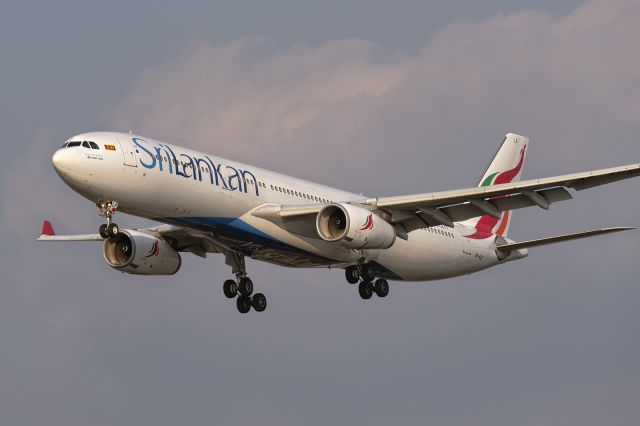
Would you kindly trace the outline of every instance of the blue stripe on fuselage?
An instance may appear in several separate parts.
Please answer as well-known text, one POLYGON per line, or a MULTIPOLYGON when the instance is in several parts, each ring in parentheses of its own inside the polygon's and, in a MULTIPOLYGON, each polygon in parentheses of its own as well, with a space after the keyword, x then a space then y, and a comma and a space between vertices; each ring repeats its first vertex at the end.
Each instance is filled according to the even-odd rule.
MULTIPOLYGON (((255 251, 262 247, 274 249, 303 256, 314 262, 327 265, 338 263, 337 261, 310 253, 285 243, 254 227, 240 219, 236 218, 192 217, 157 218, 158 221, 182 226, 186 226, 215 233, 224 239, 232 249, 249 256, 255 251)), ((379 263, 374 261, 373 264, 378 276, 394 280, 402 280, 402 278, 379 263)))
POLYGON ((337 261, 310 253, 285 243, 256 228, 237 218, 192 217, 173 217, 157 219, 158 221, 182 226, 186 226, 209 232, 213 232, 220 237, 233 249, 246 255, 250 255, 254 252, 262 248, 268 248, 290 253, 305 257, 312 261, 320 264, 327 265, 338 263, 337 261))

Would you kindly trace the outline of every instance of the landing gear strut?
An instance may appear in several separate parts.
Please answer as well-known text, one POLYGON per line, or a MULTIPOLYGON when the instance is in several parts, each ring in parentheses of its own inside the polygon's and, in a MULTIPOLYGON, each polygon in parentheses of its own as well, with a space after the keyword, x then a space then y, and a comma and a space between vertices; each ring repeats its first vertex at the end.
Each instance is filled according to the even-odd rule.
POLYGON ((253 282, 248 278, 245 265, 244 256, 229 251, 226 255, 226 263, 232 267, 232 271, 236 276, 237 280, 228 280, 223 283, 223 291, 226 297, 232 299, 237 297, 236 305, 239 312, 245 314, 249 312, 252 308, 257 312, 263 312, 266 308, 267 304, 266 297, 261 293, 257 293, 252 296, 254 289, 253 282))
POLYGON ((118 204, 116 201, 101 201, 95 204, 99 215, 106 218, 107 223, 100 226, 99 231, 100 236, 105 239, 112 237, 117 235, 119 231, 118 225, 112 222, 112 216, 117 212, 118 204))
POLYGON ((374 293, 381 298, 387 297, 389 293, 389 285, 387 281, 382 278, 375 280, 375 269, 372 263, 364 263, 360 265, 353 265, 346 268, 345 271, 346 280, 351 284, 355 284, 359 282, 358 291, 361 298, 367 300, 371 298, 374 293))

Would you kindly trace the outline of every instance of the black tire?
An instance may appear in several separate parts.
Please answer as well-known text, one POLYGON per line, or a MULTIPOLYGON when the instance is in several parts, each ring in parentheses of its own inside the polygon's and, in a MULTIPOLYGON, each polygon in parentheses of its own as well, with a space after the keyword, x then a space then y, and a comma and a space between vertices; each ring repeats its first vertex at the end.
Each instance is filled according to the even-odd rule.
POLYGON ((249 296, 253 293, 254 287, 252 281, 247 277, 241 278, 238 284, 238 290, 241 294, 245 296, 249 296))
POLYGON ((236 297, 237 293, 238 286, 236 282, 232 280, 228 280, 224 282, 223 287, 223 291, 225 296, 230 299, 236 297))
POLYGON ((106 224, 102 224, 99 228, 99 234, 103 239, 107 239, 109 236, 109 234, 107 232, 107 226, 106 224))
POLYGON ((370 283, 366 282, 361 282, 359 285, 359 293, 361 298, 365 300, 367 300, 371 298, 374 292, 373 287, 370 283))
POLYGON ((106 231, 109 237, 110 236, 116 236, 119 232, 119 228, 117 224, 113 223, 112 223, 107 226, 106 231))
POLYGON ((358 283, 360 277, 360 273, 357 267, 358 266, 350 266, 345 269, 345 274, 347 282, 351 284, 355 284, 358 283))
POLYGON ((360 270, 360 274, 363 280, 364 281, 370 283, 375 279, 375 270, 372 264, 368 263, 366 263, 361 266, 360 270))
POLYGON ((374 288, 375 292, 378 297, 383 298, 387 297, 389 293, 389 287, 388 282, 384 279, 379 279, 375 282, 375 286, 374 288))
POLYGON ((239 296, 237 300, 237 308, 240 313, 244 314, 248 313, 251 309, 251 299, 247 296, 239 296))
POLYGON ((261 293, 257 293, 252 297, 252 301, 251 302, 252 306, 256 312, 262 312, 266 309, 267 305, 267 301, 265 296, 261 293))

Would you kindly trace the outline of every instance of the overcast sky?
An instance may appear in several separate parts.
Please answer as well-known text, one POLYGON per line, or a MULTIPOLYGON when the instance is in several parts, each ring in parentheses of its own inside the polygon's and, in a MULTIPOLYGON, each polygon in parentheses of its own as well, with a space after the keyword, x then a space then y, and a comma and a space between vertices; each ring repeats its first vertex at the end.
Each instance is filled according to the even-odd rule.
MULTIPOLYGON (((130 131, 369 195, 396 195, 467 187, 475 183, 506 132, 520 132, 533 140, 524 176, 531 178, 640 162, 640 102, 640 5, 636 0, 594 1, 301 1, 103 2, 69 1, 33 3, 6 0, 0 4, 0 123, 3 153, 0 157, 0 423, 8 425, 356 425, 424 424, 626 426, 640 419, 640 231, 532 250, 528 259, 468 277, 427 284, 392 283, 390 297, 363 302, 341 272, 293 270, 248 261, 250 275, 270 303, 266 313, 241 316, 222 293, 222 282, 232 275, 219 257, 204 260, 185 254, 182 270, 173 278, 124 276, 103 263, 100 244, 36 244, 42 218, 51 218, 58 233, 94 232, 101 221, 92 205, 64 185, 51 169, 50 156, 65 139, 79 132, 95 130, 130 131)), ((605 226, 640 226, 640 179, 575 194, 575 200, 553 206, 550 212, 532 209, 516 213, 510 236, 521 240, 605 226)), ((149 222, 120 215, 118 224, 137 227, 149 222)))

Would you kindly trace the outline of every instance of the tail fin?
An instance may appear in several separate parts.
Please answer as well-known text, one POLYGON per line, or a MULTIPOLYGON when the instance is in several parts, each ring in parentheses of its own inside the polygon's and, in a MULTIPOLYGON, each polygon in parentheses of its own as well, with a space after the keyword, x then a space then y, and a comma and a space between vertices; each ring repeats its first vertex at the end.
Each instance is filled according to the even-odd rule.
MULTIPOLYGON (((522 175, 529 139, 519 135, 508 133, 497 153, 479 182, 478 187, 490 186, 520 181, 522 175)), ((476 233, 468 237, 472 238, 481 239, 488 238, 494 234, 506 237, 508 233, 512 216, 510 210, 502 213, 501 218, 497 219, 492 216, 487 215, 465 221, 463 224, 471 228, 476 228, 476 233)))

